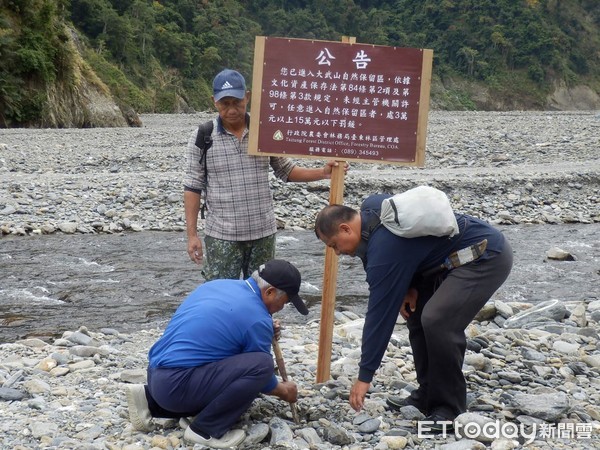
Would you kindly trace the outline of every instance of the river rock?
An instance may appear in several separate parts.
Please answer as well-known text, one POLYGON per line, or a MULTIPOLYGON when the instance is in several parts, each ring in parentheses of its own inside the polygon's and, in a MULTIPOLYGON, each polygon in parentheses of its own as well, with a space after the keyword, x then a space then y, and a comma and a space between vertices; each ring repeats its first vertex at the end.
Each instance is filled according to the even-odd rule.
POLYGON ((582 357, 582 361, 589 365, 591 367, 595 369, 600 369, 600 354, 594 354, 592 355, 586 355, 582 357))
POLYGON ((284 421, 278 418, 274 418, 270 421, 269 426, 271 433, 271 444, 276 446, 281 445, 288 445, 293 439, 293 434, 288 424, 284 421))
POLYGON ((28 338, 30 339, 25 339, 17 341, 17 343, 23 345, 34 348, 42 348, 47 346, 47 343, 40 339, 34 338, 28 338))
POLYGON ((408 405, 400 408, 400 413, 401 411, 402 416, 408 420, 422 420, 426 417, 425 416, 419 409, 412 405, 408 405))
POLYGON ((494 303, 497 313, 504 318, 507 319, 512 316, 513 316, 514 312, 512 307, 506 303, 500 300, 495 300, 494 303))
POLYGON ((520 444, 518 440, 505 438, 501 438, 493 441, 490 446, 490 450, 511 450, 519 448, 520 444))
POLYGON ((75 344, 78 344, 84 346, 88 346, 92 344, 93 340, 90 336, 80 331, 79 331, 72 333, 67 336, 67 340, 75 344))
MULTIPOLYGON (((580 223, 587 224, 600 221, 600 213, 597 206, 597 186, 600 179, 599 160, 597 153, 597 120, 592 113, 538 112, 514 112, 503 114, 479 112, 429 111, 424 167, 419 169, 388 164, 353 162, 344 182, 344 200, 348 205, 359 206, 366 193, 399 191, 426 183, 450 192, 454 208, 496 224, 580 223), (568 146, 563 145, 565 133, 573 137, 568 146), (536 147, 536 143, 545 143, 546 147, 536 147)), ((18 236, 53 233, 116 233, 125 230, 181 231, 185 229, 183 218, 183 199, 181 181, 185 166, 185 151, 189 135, 199 124, 215 114, 144 115, 142 128, 104 129, 4 129, 0 138, 0 144, 6 148, 1 161, 0 192, 7 192, 0 200, 0 233, 18 236)), ((285 183, 270 174, 278 226, 290 229, 311 229, 317 212, 328 203, 329 180, 306 183, 285 183)), ((322 160, 303 158, 299 165, 322 168, 322 160)))
POLYGON ((246 446, 251 446, 257 444, 265 439, 268 434, 270 430, 269 425, 263 423, 259 423, 250 427, 247 433, 247 435, 243 443, 245 447, 246 446))
POLYGON ((558 352, 563 354, 570 355, 577 355, 580 345, 576 343, 571 343, 563 341, 558 340, 553 343, 552 348, 558 352))
POLYGON ((19 390, 11 388, 4 387, 0 387, 0 400, 7 401, 19 401, 25 398, 26 394, 19 390))
POLYGON ((29 379, 23 383, 23 387, 26 389, 29 394, 39 394, 51 391, 51 388, 49 384, 39 379, 29 379))
POLYGON ((526 326, 529 324, 544 321, 559 321, 563 319, 567 312, 566 308, 563 303, 558 300, 550 300, 548 301, 542 302, 525 311, 516 314, 505 321, 503 325, 504 328, 521 328, 526 326))
POLYGON ((386 445, 388 449, 393 450, 404 449, 408 443, 407 437, 396 435, 385 435, 381 437, 380 442, 386 445))
POLYGON ((0 215, 8 215, 13 214, 17 211, 15 207, 11 205, 7 205, 1 210, 0 211, 0 215))
POLYGON ((78 227, 78 224, 74 222, 62 222, 57 224, 58 229, 64 233, 67 234, 73 234, 77 231, 78 227))
POLYGON ((298 435, 305 441, 307 442, 309 446, 314 446, 321 445, 322 441, 317 432, 314 428, 305 427, 298 431, 298 435))
POLYGON ((538 351, 534 349, 528 348, 524 347, 526 348, 521 348, 521 353, 524 359, 528 361, 545 362, 547 358, 547 356, 541 352, 538 351))
POLYGON ((564 417, 569 408, 569 401, 566 393, 554 391, 555 392, 531 393, 524 393, 518 392, 513 395, 511 405, 513 408, 523 414, 541 419, 550 422, 554 422, 564 417))
POLYGON ((323 438, 333 445, 342 446, 347 445, 353 442, 354 440, 347 430, 343 429, 339 425, 331 424, 324 427, 323 432, 323 438))
POLYGON ((82 370, 90 369, 96 365, 94 361, 92 360, 87 359, 87 360, 78 361, 68 365, 69 370, 72 372, 76 372, 82 370))
POLYGON ((381 420, 375 418, 371 418, 371 419, 365 421, 358 425, 358 431, 362 433, 373 433, 378 430, 381 424, 381 420))
POLYGON ((108 353, 106 350, 97 348, 98 347, 83 345, 76 345, 69 348, 69 353, 78 356, 85 357, 89 357, 98 354, 107 355, 108 353))
POLYGON ((570 253, 564 250, 557 247, 553 247, 546 252, 546 255, 548 259, 561 261, 571 261, 575 260, 574 256, 570 253))
POLYGON ((482 322, 482 321, 486 321, 491 319, 495 316, 497 311, 496 310, 495 304, 492 302, 487 302, 477 314, 474 319, 474 320, 482 322))
POLYGON ((494 423, 494 420, 477 413, 464 413, 455 418, 455 428, 460 437, 464 437, 468 436, 469 438, 480 442, 487 443, 492 442, 495 438, 485 431, 487 426, 494 423), (476 434, 475 431, 479 431, 476 434))
POLYGON ((146 383, 147 375, 147 371, 144 369, 127 369, 120 372, 120 378, 123 382, 135 384, 142 384, 146 383))
POLYGON ((32 436, 39 439, 45 437, 52 437, 57 433, 58 429, 58 425, 54 423, 48 422, 34 421, 30 426, 32 436))
MULTIPOLYGON (((38 448, 40 442, 51 442, 64 448, 87 448, 90 442, 111 449, 177 448, 183 444, 183 431, 173 419, 154 419, 155 429, 149 433, 134 432, 129 423, 124 385, 126 381, 143 383, 149 348, 161 334, 162 328, 154 328, 133 334, 84 332, 103 349, 112 349, 104 356, 96 353, 85 356, 76 355, 55 344, 66 340, 61 338, 45 345, 0 344, 0 382, 11 380, 14 389, 8 419, 0 424, 8 448, 38 448), (61 363, 49 373, 33 368, 48 357, 61 363), (32 410, 37 416, 35 431, 30 426, 32 410), (59 378, 52 373, 61 368, 67 370, 59 378)), ((288 371, 299 386, 298 407, 301 423, 292 422, 288 404, 270 396, 259 396, 236 425, 248 434, 242 449, 293 448, 323 450, 411 449, 434 450, 446 445, 464 445, 468 448, 480 448, 476 438, 495 448, 511 449, 512 441, 492 440, 485 436, 455 441, 454 433, 419 438, 417 426, 423 415, 387 409, 385 399, 389 394, 405 396, 417 386, 407 380, 415 375, 409 346, 392 346, 384 358, 387 375, 376 374, 362 412, 355 415, 348 403, 348 395, 356 375, 359 350, 353 342, 334 331, 333 362, 347 355, 355 371, 318 384, 314 380, 318 333, 313 323, 285 327, 280 341, 288 371)), ((600 397, 599 368, 595 366, 596 345, 590 348, 587 355, 564 355, 551 346, 557 341, 597 344, 597 336, 583 337, 568 332, 560 337, 538 329, 520 330, 499 328, 480 325, 477 338, 488 355, 466 352, 465 373, 469 387, 468 404, 470 410, 460 421, 482 424, 497 420, 501 423, 536 425, 559 421, 577 421, 591 430, 600 429, 600 411, 595 404, 600 397), (535 362, 551 370, 546 373, 535 370, 535 362), (468 363, 484 368, 475 371, 468 363)), ((568 445, 584 442, 582 448, 594 448, 600 436, 583 434, 568 445)), ((395 332, 397 343, 406 340, 406 323, 398 323, 395 332)), ((545 444, 554 449, 559 441, 550 437, 545 444)))
MULTIPOLYGON (((0 232, 3 293, 22 288, 14 309, 23 313, 3 317, 2 333, 12 337, 0 343, 0 398, 2 446, 11 449, 48 448, 130 450, 191 447, 173 419, 155 419, 155 429, 148 434, 133 430, 128 418, 124 383, 144 383, 149 348, 162 332, 169 312, 175 309, 197 275, 197 267, 177 265, 186 259, 181 178, 185 163, 184 152, 190 133, 206 115, 185 114, 177 115, 145 115, 143 129, 3 129, 0 138, 0 232), (136 319, 119 316, 118 308, 97 314, 99 305, 80 305, 82 296, 100 293, 103 288, 134 310, 136 319), (94 331, 79 329, 74 306, 89 312, 94 331), (96 342, 74 342, 59 333, 70 326, 96 342), (48 322, 42 313, 46 304, 54 310, 67 311, 62 322, 48 322), (100 249, 113 246, 115 255, 131 253, 144 269, 134 273, 134 260, 114 258, 100 249), (151 270, 159 257, 170 261, 164 272, 178 273, 176 278, 151 270), (72 354, 68 349, 85 344, 107 351, 72 354), (34 294, 36 314, 24 309, 25 291, 34 294), (13 342, 27 335, 36 337, 34 345, 13 342), (110 285, 126 285, 126 289, 111 291, 110 285), (167 244, 166 232, 179 236, 167 244), (37 386, 38 393, 29 394, 26 387, 37 386), (145 304, 134 303, 141 291, 145 304), (148 281, 160 278, 160 288, 148 281), (30 267, 39 260, 39 270, 30 267), (128 326, 127 333, 115 331, 128 326)), ((371 192, 398 192, 424 183, 446 191, 456 212, 471 214, 500 227, 514 247, 515 265, 509 280, 494 296, 484 314, 468 329, 468 348, 463 369, 468 383, 468 411, 510 424, 574 426, 572 437, 545 436, 524 447, 543 450, 600 448, 600 347, 597 330, 600 314, 595 265, 597 258, 595 233, 600 221, 599 202, 598 113, 512 112, 495 113, 431 111, 429 117, 425 168, 353 162, 344 181, 344 203, 356 207, 371 192), (504 326, 549 298, 565 298, 568 310, 525 320, 520 328, 504 326), (567 245, 581 253, 575 261, 564 263, 549 259, 544 252, 551 246, 567 245), (544 234, 525 268, 524 252, 529 236, 539 236, 538 225, 544 234), (564 271, 577 276, 561 287, 554 282, 564 271), (577 305, 587 305, 586 322, 577 305)), ((405 322, 400 320, 365 400, 365 420, 356 423, 347 399, 358 369, 365 305, 336 305, 331 380, 316 384, 318 341, 320 290, 302 275, 311 309, 308 320, 287 316, 281 343, 290 377, 298 383, 301 424, 292 423, 289 405, 267 395, 258 397, 237 424, 250 436, 253 428, 262 429, 243 449, 292 448, 327 450, 482 448, 482 443, 453 436, 418 437, 418 416, 386 408, 387 394, 405 396, 418 385, 405 322), (276 418, 286 435, 274 446, 264 430, 276 418), (358 427, 375 417, 382 422, 374 432, 361 432, 358 427)), ((280 230, 301 230, 314 241, 314 216, 329 200, 330 180, 288 184, 269 175, 280 230)), ((345 272, 361 266, 359 260, 341 257, 339 283, 360 300, 368 295, 363 272, 346 285, 345 272)), ((313 265, 323 250, 291 257, 313 265)), ((294 162, 305 167, 322 167, 323 161, 304 158, 294 162)), ((499 439, 487 444, 493 449, 512 448, 513 442, 499 439)), ((278 233, 278 253, 285 249, 278 233)))
POLYGON ((588 322, 586 314, 586 306, 584 303, 580 303, 575 306, 570 316, 570 320, 574 321, 579 327, 583 328, 587 326, 588 322))
POLYGON ((482 443, 475 440, 469 439, 464 439, 459 441, 451 443, 441 445, 439 450, 486 450, 486 445, 482 443))

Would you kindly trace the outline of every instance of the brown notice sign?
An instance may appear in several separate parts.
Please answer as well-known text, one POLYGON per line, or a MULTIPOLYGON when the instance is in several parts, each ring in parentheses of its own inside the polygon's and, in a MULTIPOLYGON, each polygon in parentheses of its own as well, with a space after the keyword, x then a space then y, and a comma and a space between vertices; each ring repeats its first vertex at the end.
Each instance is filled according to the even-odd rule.
POLYGON ((256 37, 255 49, 249 153, 260 155, 311 157, 322 159, 353 160, 410 165, 423 165, 431 76, 432 50, 325 41, 256 37))

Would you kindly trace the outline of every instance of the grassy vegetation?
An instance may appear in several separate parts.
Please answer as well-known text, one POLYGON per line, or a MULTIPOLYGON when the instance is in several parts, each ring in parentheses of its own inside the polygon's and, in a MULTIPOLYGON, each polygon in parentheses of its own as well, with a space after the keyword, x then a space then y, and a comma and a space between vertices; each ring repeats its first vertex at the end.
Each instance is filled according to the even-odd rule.
POLYGON ((73 68, 73 45, 69 30, 77 30, 78 48, 84 59, 122 105, 128 105, 140 113, 178 111, 183 103, 197 110, 210 109, 211 79, 224 66, 240 70, 251 81, 255 35, 260 35, 340 41, 342 36, 353 36, 360 42, 403 47, 430 48, 434 50, 434 81, 440 85, 432 89, 432 100, 439 108, 466 109, 510 105, 523 109, 541 109, 556 86, 573 86, 584 84, 600 93, 600 3, 596 0, 288 0, 210 0, 3 0, 0 8, 0 126, 25 126, 39 123, 48 99, 44 94, 55 82, 76 84, 76 76, 93 76, 89 73, 78 74, 73 68), (482 104, 480 98, 484 90, 489 102, 482 104))

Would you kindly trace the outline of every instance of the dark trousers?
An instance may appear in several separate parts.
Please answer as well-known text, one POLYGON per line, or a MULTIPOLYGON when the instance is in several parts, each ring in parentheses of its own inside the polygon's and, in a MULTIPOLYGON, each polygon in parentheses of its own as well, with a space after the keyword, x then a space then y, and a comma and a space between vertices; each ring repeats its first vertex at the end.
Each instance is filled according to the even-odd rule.
POLYGON ((412 394, 426 409, 429 414, 439 413, 448 418, 453 418, 466 411, 466 383, 462 370, 466 345, 465 329, 479 311, 508 277, 512 266, 513 255, 510 245, 506 242, 502 253, 494 255, 491 259, 475 261, 450 271, 438 287, 439 280, 425 279, 417 282, 418 297, 416 311, 411 314, 407 322, 419 388, 412 394))
POLYGON ((146 394, 152 416, 174 418, 196 416, 190 426, 196 432, 202 432, 214 437, 219 438, 232 427, 244 412, 249 408, 253 401, 271 380, 274 373, 274 365, 272 355, 262 352, 252 352, 239 354, 221 361, 194 368, 149 368, 146 394))

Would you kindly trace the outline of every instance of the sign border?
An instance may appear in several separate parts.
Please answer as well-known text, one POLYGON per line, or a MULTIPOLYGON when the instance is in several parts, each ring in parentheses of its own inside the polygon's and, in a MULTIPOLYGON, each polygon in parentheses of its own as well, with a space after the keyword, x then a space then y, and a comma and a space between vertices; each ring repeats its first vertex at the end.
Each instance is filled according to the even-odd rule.
MULTIPOLYGON (((418 112, 416 144, 414 161, 395 161, 353 158, 341 158, 337 156, 313 155, 279 152, 268 152, 258 151, 258 146, 260 131, 260 117, 250 121, 250 129, 248 153, 257 156, 271 156, 325 160, 331 160, 367 163, 374 164, 388 164, 402 166, 414 166, 423 167, 425 162, 426 137, 427 133, 427 124, 429 109, 431 79, 432 73, 433 49, 420 49, 423 53, 420 83, 419 114, 418 112)), ((264 70, 265 42, 270 37, 256 36, 254 58, 250 112, 255 111, 260 114, 264 70)), ((358 44, 377 47, 373 44, 356 43, 352 39, 348 42, 328 41, 312 39, 276 38, 291 41, 304 41, 354 45, 358 44)))

